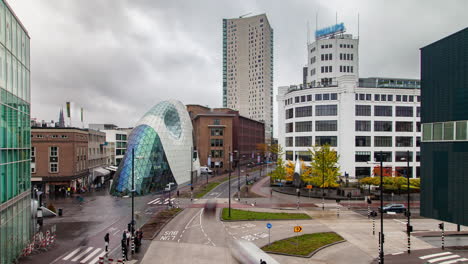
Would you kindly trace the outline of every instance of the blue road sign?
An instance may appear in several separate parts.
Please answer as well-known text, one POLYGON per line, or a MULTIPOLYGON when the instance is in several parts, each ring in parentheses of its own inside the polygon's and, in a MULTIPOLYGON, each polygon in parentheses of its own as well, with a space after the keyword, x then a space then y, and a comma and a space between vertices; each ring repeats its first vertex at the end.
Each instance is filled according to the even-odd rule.
POLYGON ((272 224, 271 223, 267 223, 267 225, 266 225, 269 230, 272 226, 272 224))

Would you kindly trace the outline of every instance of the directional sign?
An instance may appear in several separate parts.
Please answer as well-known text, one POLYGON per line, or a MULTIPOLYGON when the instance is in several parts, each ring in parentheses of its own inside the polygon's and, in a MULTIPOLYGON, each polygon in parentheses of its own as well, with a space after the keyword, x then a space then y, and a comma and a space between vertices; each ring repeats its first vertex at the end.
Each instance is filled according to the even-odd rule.
POLYGON ((294 232, 302 232, 302 226, 294 226, 294 232))
POLYGON ((267 223, 266 227, 269 229, 273 226, 272 225, 271 223, 267 223))
POLYGON ((307 188, 308 189, 312 189, 313 188, 312 185, 307 185, 306 189, 307 188))

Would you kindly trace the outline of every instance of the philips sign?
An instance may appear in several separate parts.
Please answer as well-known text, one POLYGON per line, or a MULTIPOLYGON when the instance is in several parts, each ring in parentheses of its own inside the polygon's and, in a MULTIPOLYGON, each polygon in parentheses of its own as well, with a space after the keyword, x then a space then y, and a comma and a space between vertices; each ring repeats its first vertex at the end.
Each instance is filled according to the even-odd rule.
POLYGON ((318 30, 316 30, 315 34, 315 38, 318 39, 333 35, 337 33, 341 33, 345 32, 345 28, 344 23, 339 23, 341 24, 338 24, 328 27, 318 30))

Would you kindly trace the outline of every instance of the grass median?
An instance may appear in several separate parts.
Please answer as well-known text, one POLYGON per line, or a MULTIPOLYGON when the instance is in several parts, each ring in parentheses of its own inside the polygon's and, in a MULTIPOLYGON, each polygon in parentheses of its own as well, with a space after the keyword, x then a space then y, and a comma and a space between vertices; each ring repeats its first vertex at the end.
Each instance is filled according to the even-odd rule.
POLYGON ((303 256, 308 256, 314 251, 324 246, 340 241, 344 240, 341 236, 333 232, 326 232, 322 233, 307 234, 296 237, 292 237, 274 242, 270 245, 262 247, 262 251, 263 250, 267 252, 285 254, 303 256))
POLYGON ((229 217, 229 208, 223 208, 222 213, 222 220, 232 220, 236 221, 245 220, 281 220, 308 219, 312 219, 309 215, 302 213, 281 213, 259 212, 251 211, 235 209, 231 209, 231 217, 229 217))
POLYGON ((218 182, 211 182, 209 183, 204 185, 199 189, 195 191, 194 197, 197 198, 201 198, 209 192, 215 188, 222 183, 218 182))

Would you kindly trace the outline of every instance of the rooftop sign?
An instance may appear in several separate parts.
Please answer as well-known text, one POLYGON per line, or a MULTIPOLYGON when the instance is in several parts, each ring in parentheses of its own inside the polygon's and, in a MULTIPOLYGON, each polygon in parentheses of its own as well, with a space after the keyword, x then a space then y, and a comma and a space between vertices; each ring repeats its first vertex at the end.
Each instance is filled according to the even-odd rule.
POLYGON ((344 23, 339 23, 341 24, 336 24, 332 26, 327 27, 322 29, 316 30, 315 34, 315 38, 318 39, 319 39, 336 34, 345 32, 345 28, 344 23))

